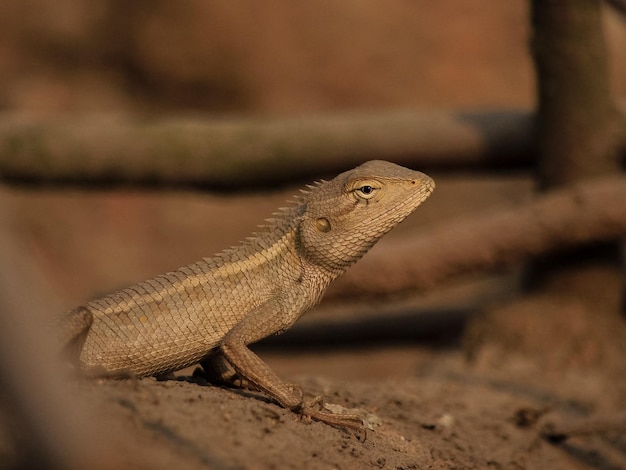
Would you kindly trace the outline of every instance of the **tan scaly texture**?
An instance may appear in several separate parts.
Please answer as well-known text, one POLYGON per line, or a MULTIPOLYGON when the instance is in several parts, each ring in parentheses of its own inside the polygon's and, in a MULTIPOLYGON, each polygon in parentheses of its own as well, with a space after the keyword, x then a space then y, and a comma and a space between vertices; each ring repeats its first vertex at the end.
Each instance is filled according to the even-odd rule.
POLYGON ((305 312, 318 303, 327 286, 365 253, 386 233, 412 213, 434 190, 434 181, 424 174, 385 161, 370 161, 332 179, 311 185, 291 206, 279 210, 260 231, 237 246, 174 271, 158 276, 79 307, 65 314, 59 322, 60 336, 82 370, 116 376, 146 376, 161 375, 201 362, 208 372, 218 372, 224 380, 231 365, 239 378, 266 393, 285 407, 332 425, 356 427, 356 416, 333 414, 303 402, 302 393, 282 381, 246 346, 268 336, 285 331, 305 312))

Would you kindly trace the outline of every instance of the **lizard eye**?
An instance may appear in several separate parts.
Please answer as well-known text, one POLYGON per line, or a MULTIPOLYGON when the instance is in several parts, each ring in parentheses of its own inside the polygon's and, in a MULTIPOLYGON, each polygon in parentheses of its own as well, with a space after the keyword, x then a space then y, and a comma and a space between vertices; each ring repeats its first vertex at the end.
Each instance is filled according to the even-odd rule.
POLYGON ((358 187, 356 190, 359 195, 364 198, 367 199, 371 198, 374 194, 376 188, 370 185, 365 185, 358 187))

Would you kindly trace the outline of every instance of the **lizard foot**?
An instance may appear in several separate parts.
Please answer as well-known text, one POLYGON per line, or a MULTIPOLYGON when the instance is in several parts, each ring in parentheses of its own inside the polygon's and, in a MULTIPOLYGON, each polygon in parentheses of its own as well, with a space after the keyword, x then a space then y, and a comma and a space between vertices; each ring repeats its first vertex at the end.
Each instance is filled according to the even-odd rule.
POLYGON ((333 427, 349 429, 356 431, 363 434, 363 438, 357 437, 364 442, 367 436, 362 417, 354 413, 335 413, 321 409, 324 399, 320 396, 316 396, 311 400, 303 404, 298 411, 302 417, 305 417, 313 420, 322 422, 333 427))

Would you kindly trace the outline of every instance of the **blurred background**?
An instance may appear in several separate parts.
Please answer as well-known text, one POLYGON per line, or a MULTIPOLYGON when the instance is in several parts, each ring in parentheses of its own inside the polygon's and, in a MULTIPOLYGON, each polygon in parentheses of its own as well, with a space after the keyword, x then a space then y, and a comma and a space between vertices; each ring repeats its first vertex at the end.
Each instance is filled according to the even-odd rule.
MULTIPOLYGON (((459 2, 393 2, 384 7, 373 1, 309 2, 269 2, 254 5, 249 2, 186 1, 182 4, 169 1, 104 1, 94 5, 85 1, 64 0, 53 5, 46 1, 31 0, 20 2, 3 2, 1 24, 2 31, 0 72, 3 85, 0 103, 4 109, 43 113, 80 113, 87 112, 144 114, 182 112, 289 114, 330 110, 412 107, 532 106, 534 102, 533 75, 527 44, 529 27, 527 5, 523 0, 495 4, 486 0, 459 2)), ((616 91, 625 92, 624 30, 618 20, 608 13, 606 20, 609 43, 613 57, 616 91)))
MULTIPOLYGON (((535 78, 531 57, 529 7, 526 1, 493 2, 486 0, 426 2, 392 2, 383 8, 378 2, 266 2, 259 6, 245 2, 187 1, 183 4, 167 1, 104 2, 27 0, 0 4, 0 94, 5 146, 11 142, 12 129, 27 120, 46 118, 45 125, 68 121, 72 124, 147 121, 173 117, 223 117, 288 118, 338 112, 364 112, 384 115, 399 109, 456 113, 488 110, 530 113, 536 104, 535 78)), ((170 269, 234 243, 285 198, 245 200, 244 208, 254 205, 249 214, 225 209, 217 217, 212 205, 226 208, 231 202, 198 193, 151 194, 125 189, 113 192, 42 189, 36 191, 3 187, 4 204, 15 205, 15 229, 29 242, 68 306, 164 269, 170 269)), ((619 100, 626 95, 626 26, 618 11, 604 6, 602 22, 608 51, 612 91, 619 100)), ((463 213, 467 199, 496 204, 501 194, 487 195, 473 185, 486 175, 489 189, 502 176, 489 173, 471 181, 467 195, 438 191, 429 204, 452 205, 447 209, 432 209, 433 214, 463 213)), ((315 155, 308 171, 291 178, 294 186, 354 166, 349 162, 315 170, 315 155)), ((30 158, 25 152, 9 155, 4 159, 5 175, 30 158)), ((34 160, 38 179, 46 180, 46 162, 34 160)), ((515 187, 507 198, 521 197, 515 187)), ((433 172, 416 161, 413 167, 433 172)), ((279 185, 289 184, 288 173, 279 185)))
MULTIPOLYGON (((368 0, 312 1, 114 0, 91 2, 83 0, 0 0, 0 222, 15 263, 32 267, 36 281, 24 283, 3 263, 8 284, 3 289, 21 300, 42 294, 46 319, 111 291, 214 254, 248 235, 305 183, 335 174, 370 158, 390 159, 432 175, 438 188, 427 203, 388 237, 401 242, 424 235, 457 219, 519 206, 533 201, 538 187, 560 187, 564 183, 538 163, 550 151, 535 134, 535 111, 541 108, 532 45, 531 2, 523 0, 372 1, 368 0), (267 157, 271 145, 281 148, 281 155, 267 157)), ((467 319, 524 292, 526 267, 517 262, 494 270, 466 269, 462 277, 396 295, 341 301, 340 290, 282 340, 267 344, 267 358, 281 375, 308 373, 333 377, 382 378, 402 375, 414 369, 418 354, 393 353, 396 345, 441 344, 458 352, 491 332, 504 342, 530 327, 533 341, 537 318, 506 326, 489 316, 488 326, 472 326, 469 341, 464 329, 467 319), (351 342, 374 344, 384 360, 351 358, 319 362, 316 342, 327 348, 351 342), (291 359, 291 348, 308 342, 313 352, 291 359)), ((626 8, 617 1, 601 3, 600 26, 606 53, 608 87, 613 105, 623 114, 626 97, 626 8)), ((597 364, 608 357, 578 342, 588 329, 582 312, 571 355, 560 354, 549 364, 597 364)), ((557 321, 539 342, 517 348, 541 358, 561 330, 557 321)), ((544 304, 526 306, 539 315, 545 311, 544 304)), ((545 273, 543 261, 533 271, 545 273)), ((602 276, 592 286, 607 285, 602 276)))

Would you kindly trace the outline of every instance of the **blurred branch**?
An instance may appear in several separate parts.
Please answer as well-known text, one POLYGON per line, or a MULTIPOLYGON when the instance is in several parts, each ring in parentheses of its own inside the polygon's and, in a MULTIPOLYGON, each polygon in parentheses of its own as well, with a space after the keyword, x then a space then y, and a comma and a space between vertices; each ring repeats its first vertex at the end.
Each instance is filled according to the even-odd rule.
POLYGON ((59 121, 7 115, 0 117, 0 176, 6 181, 17 183, 160 186, 224 189, 263 187, 333 174, 371 159, 385 159, 418 169, 529 166, 534 156, 531 141, 534 118, 532 112, 521 110, 480 111, 440 111, 393 111, 373 113, 323 115, 296 118, 176 119, 148 122, 90 118, 59 121))
POLYGON ((445 111, 397 111, 288 118, 228 119, 173 119, 156 122, 138 122, 90 118, 62 121, 58 118, 47 120, 8 115, 0 117, 0 174, 6 181, 48 183, 161 185, 224 188, 264 186, 334 173, 370 159, 386 159, 417 168, 447 167, 508 166, 529 163, 532 113, 522 110, 465 112, 445 111))
MULTIPOLYGON (((625 137, 624 118, 615 104, 611 91, 609 57, 605 42, 602 17, 602 2, 598 0, 571 0, 567 2, 532 0, 530 4, 532 35, 532 53, 536 71, 538 99, 536 137, 537 158, 536 175, 541 189, 554 189, 589 180, 620 174, 622 167, 621 157, 625 137)), ((615 240, 604 240, 589 246, 578 246, 573 250, 536 258, 529 267, 526 289, 547 293, 574 294, 594 307, 588 310, 595 323, 598 316, 609 315, 608 307, 600 314, 596 311, 599 271, 606 277, 602 284, 606 291, 600 296, 611 303, 614 316, 623 302, 623 275, 622 246, 615 240)))
POLYGON ((538 104, 536 140, 538 153, 537 175, 542 188, 554 188, 591 178, 620 173, 620 155, 624 142, 624 119, 614 103, 610 88, 609 64, 602 26, 600 0, 574 0, 562 3, 542 0, 532 0, 531 5, 532 33, 532 50, 537 76, 538 104))
POLYGON ((595 180, 546 194, 518 208, 509 208, 481 216, 474 215, 441 226, 425 234, 382 246, 371 252, 331 286, 327 297, 332 298, 365 295, 378 295, 428 287, 456 275, 510 265, 531 257, 588 242, 615 239, 626 235, 626 177, 595 180))

